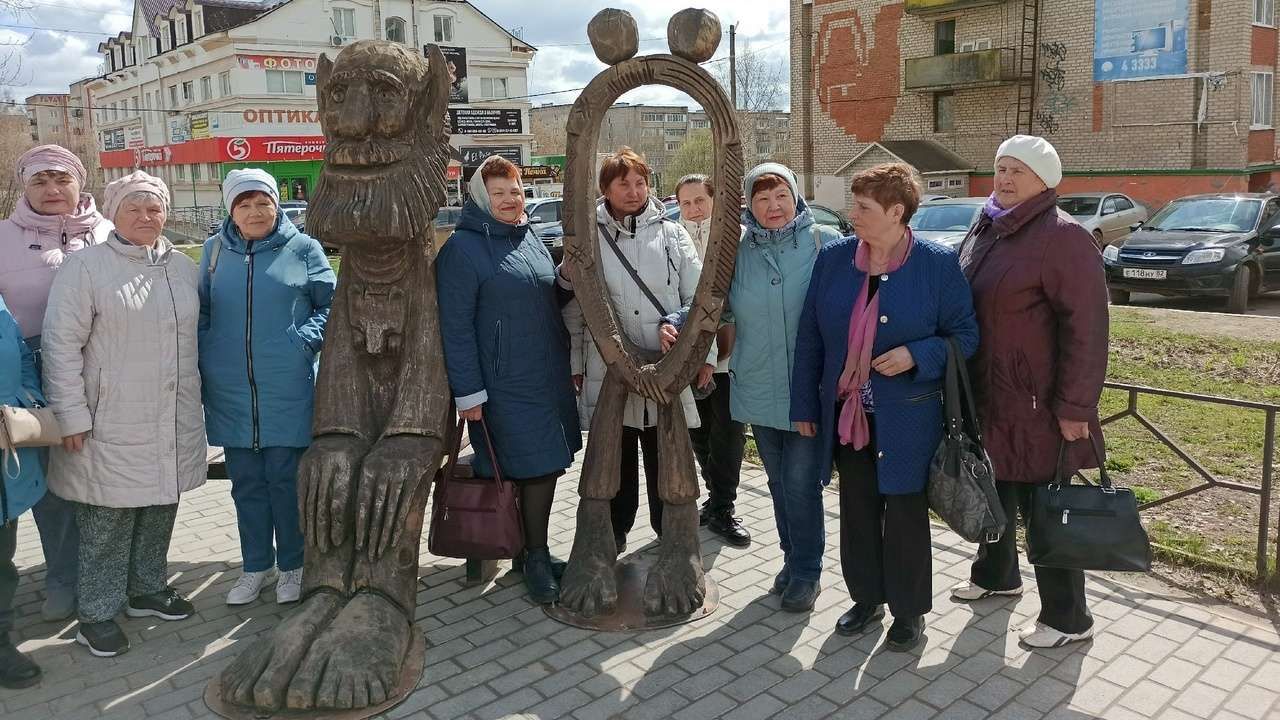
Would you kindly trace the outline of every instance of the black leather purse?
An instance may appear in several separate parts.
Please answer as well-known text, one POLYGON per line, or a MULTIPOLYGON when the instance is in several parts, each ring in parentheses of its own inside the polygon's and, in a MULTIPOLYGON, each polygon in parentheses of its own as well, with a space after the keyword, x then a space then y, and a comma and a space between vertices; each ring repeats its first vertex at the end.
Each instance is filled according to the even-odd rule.
POLYGON ((1006 528, 1007 518, 995 488, 992 464, 982 442, 981 432, 964 356, 955 338, 947 338, 948 359, 944 390, 945 434, 931 462, 927 491, 929 505, 953 531, 969 542, 998 542, 1006 528))
POLYGON ((1135 496, 1128 488, 1114 486, 1107 473, 1100 448, 1095 438, 1088 439, 1097 457, 1100 473, 1100 485, 1072 485, 1070 476, 1064 478, 1065 440, 1060 446, 1055 480, 1050 484, 1036 486, 1033 491, 1030 517, 1027 522, 1028 560, 1034 565, 1059 568, 1132 572, 1148 572, 1151 565, 1151 554, 1148 536, 1141 523, 1135 496))

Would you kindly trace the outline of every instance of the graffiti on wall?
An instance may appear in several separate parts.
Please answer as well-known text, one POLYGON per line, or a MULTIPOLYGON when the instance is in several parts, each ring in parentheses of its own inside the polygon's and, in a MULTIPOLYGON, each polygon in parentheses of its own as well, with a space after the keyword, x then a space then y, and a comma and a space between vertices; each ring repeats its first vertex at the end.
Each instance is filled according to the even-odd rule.
POLYGON ((904 5, 897 3, 878 7, 871 22, 867 22, 868 12, 855 10, 823 14, 815 39, 813 61, 817 71, 814 80, 820 107, 844 132, 860 142, 868 142, 880 140, 897 107, 897 100, 901 90, 901 58, 899 35, 904 5))
POLYGON ((1036 121, 1045 134, 1053 134, 1059 132, 1062 123, 1070 114, 1075 101, 1065 92, 1066 84, 1066 71, 1064 67, 1068 56, 1068 51, 1064 42, 1043 42, 1040 47, 1041 55, 1040 61, 1042 66, 1039 75, 1046 88, 1040 108, 1036 113, 1036 121))

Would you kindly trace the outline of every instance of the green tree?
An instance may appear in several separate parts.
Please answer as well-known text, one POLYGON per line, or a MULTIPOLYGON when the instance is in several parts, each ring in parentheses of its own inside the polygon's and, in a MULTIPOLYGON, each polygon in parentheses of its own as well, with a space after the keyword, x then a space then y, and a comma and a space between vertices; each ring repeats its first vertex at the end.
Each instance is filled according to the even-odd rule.
POLYGON ((714 168, 714 145, 711 130, 697 130, 690 133, 685 141, 671 159, 662 175, 660 192, 664 195, 671 194, 680 178, 688 174, 697 173, 712 175, 714 168))

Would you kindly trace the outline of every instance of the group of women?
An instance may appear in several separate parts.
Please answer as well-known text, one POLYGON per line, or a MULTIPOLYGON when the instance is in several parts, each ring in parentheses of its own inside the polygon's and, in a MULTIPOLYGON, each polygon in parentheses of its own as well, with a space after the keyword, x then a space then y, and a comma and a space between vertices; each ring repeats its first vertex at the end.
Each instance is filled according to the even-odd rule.
POLYGON ((64 438, 53 448, 22 448, 6 456, 0 558, 0 685, 19 688, 39 681, 41 669, 15 647, 10 636, 17 577, 14 558, 18 516, 33 507, 46 561, 44 620, 77 619, 75 639, 95 656, 108 657, 128 651, 129 640, 115 619, 121 614, 181 621, 194 613, 194 606, 169 585, 168 554, 180 496, 206 482, 208 445, 224 446, 238 520, 244 571, 226 597, 229 605, 255 600, 269 570, 277 567, 276 601, 295 602, 301 594, 302 548, 295 484, 297 461, 308 444, 315 368, 336 279, 319 243, 296 230, 280 211, 277 182, 262 170, 234 170, 223 180, 223 196, 231 216, 205 245, 198 265, 164 237, 171 195, 161 180, 138 170, 105 186, 101 213, 84 187, 87 173, 73 153, 51 144, 24 153, 16 171, 25 193, 0 233, 0 403, 21 408, 50 406, 64 438))
MULTIPOLYGON (((879 626, 886 603, 893 618, 886 644, 903 651, 920 643, 932 597, 930 532, 925 492, 929 462, 942 436, 942 383, 951 339, 970 357, 981 418, 1009 525, 999 542, 980 545, 970 580, 951 590, 963 602, 1022 592, 1014 528, 1035 484, 1051 480, 1061 444, 1068 443, 1066 472, 1090 465, 1099 398, 1106 366, 1107 310, 1101 266, 1090 234, 1055 209, 1062 164, 1044 139, 1015 135, 997 150, 993 193, 959 254, 914 237, 907 224, 920 203, 920 188, 905 165, 878 165, 852 178, 852 238, 816 223, 789 168, 771 162, 755 167, 743 180, 742 237, 722 327, 691 391, 680 397, 709 494, 702 522, 732 545, 748 545, 751 537, 733 513, 748 424, 765 468, 784 562, 771 587, 784 611, 809 612, 820 593, 825 544, 823 487, 839 475, 840 565, 853 602, 834 629, 848 636, 879 626)), ((163 237, 170 197, 163 182, 140 171, 107 185, 99 214, 74 154, 46 145, 24 154, 16 171, 26 193, 0 229, 0 402, 20 407, 52 406, 65 437, 49 454, 24 448, 6 457, 0 540, 0 686, 36 683, 41 671, 10 642, 17 516, 33 507, 46 558, 45 619, 78 618, 76 640, 98 656, 112 656, 129 649, 116 615, 184 619, 194 608, 167 584, 167 552, 180 495, 205 481, 205 443, 225 447, 242 548, 242 573, 227 594, 227 604, 253 603, 275 568, 277 602, 299 599, 303 554, 295 483, 298 461, 310 441, 313 384, 336 279, 318 242, 296 230, 280 211, 277 182, 262 170, 233 170, 222 184, 229 217, 195 264, 163 237)), ((556 482, 580 450, 606 370, 573 296, 573 264, 557 266, 529 226, 519 168, 495 155, 475 172, 460 222, 436 257, 445 363, 459 415, 469 423, 478 475, 500 474, 518 484, 525 536, 524 579, 531 600, 549 604, 559 597, 559 567, 548 551, 548 524, 556 482)), ((663 352, 675 342, 698 282, 713 210, 714 179, 690 175, 677 185, 682 222, 666 220, 643 158, 624 147, 601 163, 595 221, 604 280, 623 332, 639 347, 663 352)), ((611 505, 615 541, 621 554, 637 517, 642 457, 652 526, 659 534, 657 409, 634 395, 625 406, 620 492, 611 505)), ((1043 610, 1020 639, 1032 647, 1051 647, 1091 637, 1081 572, 1036 567, 1043 610)))
MULTIPOLYGON (((952 340, 969 360, 985 435, 1009 525, 999 542, 980 545, 970 580, 951 590, 961 603, 1022 592, 1014 528, 1034 486, 1054 478, 1060 446, 1067 444, 1065 473, 1091 466, 1107 350, 1107 306, 1101 265, 1089 234, 1055 208, 1062 168, 1055 149, 1041 137, 1014 136, 1000 146, 995 164, 994 191, 959 253, 914 237, 908 225, 921 200, 911 168, 898 164, 875 166, 852 177, 850 215, 856 235, 846 238, 814 221, 790 169, 770 162, 745 175, 741 238, 728 303, 711 355, 694 382, 704 397, 681 396, 709 496, 702 521, 732 545, 749 545, 750 537, 733 514, 747 424, 764 465, 784 561, 771 587, 784 611, 809 612, 820 593, 825 539, 823 488, 839 476, 840 563, 853 602, 834 630, 848 636, 878 627, 887 606, 894 619, 885 638, 890 649, 909 650, 921 642, 932 600, 931 543, 926 492, 929 466, 943 433, 942 387, 952 340)), ((522 498, 541 491, 571 464, 581 428, 588 428, 605 370, 572 296, 573 266, 556 267, 527 226, 517 167, 495 156, 481 166, 460 228, 438 258, 448 374, 458 406, 472 423, 485 422, 505 476, 523 479, 522 498)), ((696 286, 713 210, 714 180, 698 175, 681 179, 676 188, 683 222, 666 221, 649 188, 650 171, 638 154, 625 147, 602 161, 595 221, 602 275, 623 332, 640 348, 666 351, 676 340, 696 286)), ((633 395, 625 407, 620 491, 611 508, 616 545, 622 553, 637 513, 642 452, 653 530, 661 535, 661 505, 657 496, 657 413, 651 402, 633 395)), ((1080 571, 1036 567, 1043 610, 1018 636, 1029 647, 1049 647, 1089 638, 1093 630, 1080 571)), ((525 571, 531 598, 553 601, 559 590, 545 548, 545 523, 531 523, 530 547, 539 553, 537 572, 525 571)))

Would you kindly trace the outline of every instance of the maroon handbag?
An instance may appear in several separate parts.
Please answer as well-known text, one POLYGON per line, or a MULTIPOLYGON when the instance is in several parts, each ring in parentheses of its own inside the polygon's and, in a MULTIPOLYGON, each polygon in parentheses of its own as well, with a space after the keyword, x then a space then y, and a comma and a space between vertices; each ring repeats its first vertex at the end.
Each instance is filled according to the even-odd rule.
POLYGON ((495 477, 472 477, 469 473, 459 472, 458 459, 464 422, 460 417, 452 442, 452 450, 448 464, 437 476, 428 539, 429 552, 439 556, 466 559, 491 560, 516 558, 524 550, 524 537, 517 491, 513 483, 502 477, 491 437, 482 417, 480 424, 484 434, 495 477))

